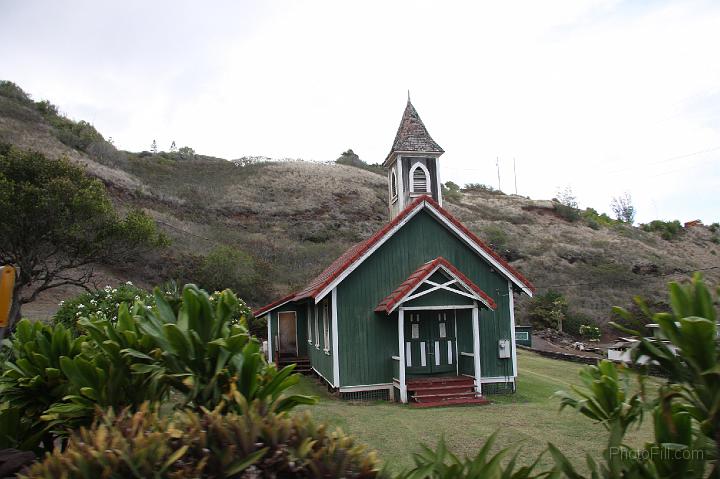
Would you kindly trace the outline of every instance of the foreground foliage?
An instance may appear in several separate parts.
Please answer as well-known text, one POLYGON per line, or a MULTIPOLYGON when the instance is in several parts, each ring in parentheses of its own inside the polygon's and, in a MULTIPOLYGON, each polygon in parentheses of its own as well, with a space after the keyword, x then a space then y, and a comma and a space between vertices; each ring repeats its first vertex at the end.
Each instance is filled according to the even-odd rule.
MULTIPOLYGON (((712 465, 711 478, 720 475, 717 463, 720 440, 720 358, 716 322, 716 310, 709 290, 698 273, 688 285, 669 283, 672 313, 658 313, 652 316, 666 341, 641 337, 639 344, 631 351, 634 363, 657 366, 667 378, 656 394, 647 394, 644 381, 647 372, 643 371, 636 375, 638 383, 636 393, 630 394, 628 372, 617 373, 620 367, 606 360, 583 371, 584 389, 575 391, 579 398, 561 392, 562 407, 572 407, 587 417, 604 425, 609 432, 608 443, 603 455, 605 463, 597 463, 588 456, 588 466, 593 477, 701 478, 707 476, 706 466, 712 465), (622 442, 629 427, 638 426, 645 415, 651 416, 654 428, 654 440, 640 450, 632 450, 622 442)), ((562 453, 551 445, 550 450, 560 469, 569 477, 581 477, 562 453)), ((628 315, 626 311, 616 310, 619 315, 628 315)))
POLYGON ((66 436, 79 427, 91 424, 98 410, 136 408, 148 400, 155 403, 168 399, 172 391, 178 408, 214 409, 228 396, 239 399, 264 401, 280 412, 289 410, 299 404, 314 403, 312 398, 296 395, 284 396, 285 392, 299 380, 291 365, 279 371, 265 361, 258 340, 249 335, 243 323, 232 323, 238 301, 231 291, 223 291, 212 302, 207 293, 190 284, 183 289, 181 302, 175 311, 157 290, 152 308, 139 299, 129 307, 125 302, 119 306, 116 321, 100 316, 79 319, 80 327, 87 335, 76 337, 62 324, 51 326, 22 320, 11 340, 9 357, 3 365, 0 380, 0 445, 40 451, 53 449, 55 439, 66 436))
POLYGON ((136 478, 174 478, 279 477, 330 477, 371 478, 379 476, 379 465, 375 454, 339 431, 329 431, 326 426, 313 423, 308 414, 290 416, 276 411, 259 400, 249 404, 243 399, 231 401, 236 405, 228 411, 224 403, 212 412, 205 410, 199 413, 184 411, 175 414, 170 418, 162 418, 144 406, 135 414, 127 410, 115 416, 111 411, 100 419, 89 429, 82 429, 72 437, 65 451, 56 451, 28 471, 24 478, 40 478, 93 479, 101 477, 136 478))

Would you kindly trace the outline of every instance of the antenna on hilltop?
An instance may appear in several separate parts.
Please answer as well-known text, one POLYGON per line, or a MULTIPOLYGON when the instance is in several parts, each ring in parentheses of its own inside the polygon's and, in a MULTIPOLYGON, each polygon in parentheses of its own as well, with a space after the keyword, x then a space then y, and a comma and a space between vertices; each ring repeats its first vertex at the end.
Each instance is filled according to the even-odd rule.
POLYGON ((516 161, 514 157, 513 160, 513 166, 514 176, 515 190, 515 194, 518 195, 517 184, 516 162, 516 161))
POLYGON ((410 90, 408 89, 407 94, 407 98, 409 104, 410 101, 410 90))
POLYGON ((499 166, 499 157, 496 157, 496 162, 498 181, 498 190, 501 191, 500 171, 499 166))

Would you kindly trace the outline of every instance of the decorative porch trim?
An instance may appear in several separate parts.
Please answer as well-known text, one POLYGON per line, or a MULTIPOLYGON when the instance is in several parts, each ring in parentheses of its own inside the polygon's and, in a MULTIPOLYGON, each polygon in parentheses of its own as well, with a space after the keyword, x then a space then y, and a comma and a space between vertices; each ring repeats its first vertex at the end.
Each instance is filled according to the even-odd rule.
POLYGON ((476 306, 470 305, 448 305, 444 306, 424 306, 402 307, 398 309, 403 309, 407 311, 426 310, 437 310, 460 309, 471 309, 476 306))
POLYGON ((339 347, 338 340, 339 336, 338 327, 337 298, 337 288, 333 288, 331 299, 331 315, 332 337, 332 344, 333 356, 332 360, 333 364, 333 383, 336 388, 340 386, 339 355, 338 353, 339 347))
POLYGON ((495 309, 496 305, 494 301, 489 295, 476 285, 458 269, 443 257, 437 257, 419 267, 376 306, 375 311, 390 314, 396 310, 401 304, 434 292, 439 290, 443 290, 457 295, 466 297, 480 302, 490 309, 495 309), (434 282, 429 279, 432 275, 441 270, 450 280, 443 283, 434 282), (431 286, 426 290, 417 292, 418 288, 424 284, 431 286))

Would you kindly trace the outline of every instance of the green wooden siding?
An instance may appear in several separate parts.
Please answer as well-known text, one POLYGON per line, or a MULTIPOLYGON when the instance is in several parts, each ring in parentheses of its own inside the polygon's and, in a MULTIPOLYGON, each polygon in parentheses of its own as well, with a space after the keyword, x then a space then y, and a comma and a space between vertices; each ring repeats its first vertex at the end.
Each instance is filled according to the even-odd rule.
MULTIPOLYGON (((331 294, 326 298, 327 304, 327 321, 329 333, 329 343, 325 344, 323 325, 323 304, 310 304, 311 317, 312 339, 311 345, 304 341, 307 346, 308 354, 312 367, 330 383, 333 381, 332 340, 332 313, 331 294), (316 346, 316 323, 318 328, 319 345, 316 346), (317 323, 314 321, 317 315, 317 323)), ((306 309, 308 305, 303 305, 306 309)))
POLYGON ((473 353, 472 320, 472 310, 456 310, 458 351, 459 373, 474 376, 474 362, 473 357, 466 356, 460 353, 473 353))
MULTIPOLYGON (((374 312, 376 305, 421 265, 440 256, 444 257, 495 300, 498 305, 496 312, 481 309, 480 320, 483 377, 505 376, 508 370, 512 374, 510 359, 497 359, 498 339, 510 339, 510 318, 507 280, 492 270, 487 263, 426 211, 421 211, 370 256, 338 286, 338 309, 340 384, 344 386, 390 383, 392 379, 392 355, 398 355, 397 311, 390 316, 374 312)), ((452 295, 455 302, 461 296, 452 295)))

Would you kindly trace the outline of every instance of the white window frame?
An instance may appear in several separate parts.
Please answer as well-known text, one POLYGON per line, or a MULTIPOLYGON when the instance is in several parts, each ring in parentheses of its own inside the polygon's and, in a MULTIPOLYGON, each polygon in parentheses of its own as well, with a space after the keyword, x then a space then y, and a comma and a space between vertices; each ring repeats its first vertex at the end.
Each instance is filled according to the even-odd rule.
POLYGON ((306 319, 307 327, 307 343, 312 344, 312 308, 310 303, 308 303, 307 310, 307 321, 306 319))
POLYGON ((397 176, 394 166, 391 170, 390 181, 390 191, 391 203, 395 203, 398 198, 398 189, 397 176))
POLYGON ((322 301, 323 328, 324 352, 329 354, 330 348, 330 341, 329 318, 329 306, 327 298, 322 301))
POLYGON ((318 350, 320 346, 320 341, 319 320, 319 309, 317 303, 314 308, 315 320, 315 346, 318 350))
POLYGON ((425 165, 417 161, 411 168, 409 173, 410 191, 411 194, 427 194, 432 193, 432 185, 429 172, 425 165), (414 177, 415 171, 419 168, 424 172, 426 180, 426 191, 415 191, 415 186, 414 177))

